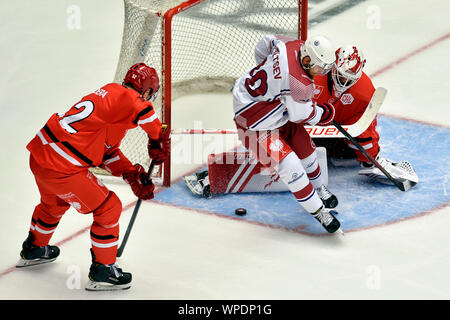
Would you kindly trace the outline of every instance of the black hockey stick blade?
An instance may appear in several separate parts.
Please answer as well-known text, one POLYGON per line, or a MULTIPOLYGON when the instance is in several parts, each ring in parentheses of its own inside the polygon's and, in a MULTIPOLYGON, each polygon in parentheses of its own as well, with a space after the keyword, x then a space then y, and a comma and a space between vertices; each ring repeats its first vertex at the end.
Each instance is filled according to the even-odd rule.
POLYGON ((404 192, 410 189, 418 183, 406 179, 400 178, 393 178, 391 174, 390 174, 374 159, 369 155, 367 153, 363 147, 346 131, 343 127, 334 120, 333 121, 333 125, 347 138, 351 141, 353 145, 355 145, 358 149, 360 151, 393 183, 400 190, 404 192))

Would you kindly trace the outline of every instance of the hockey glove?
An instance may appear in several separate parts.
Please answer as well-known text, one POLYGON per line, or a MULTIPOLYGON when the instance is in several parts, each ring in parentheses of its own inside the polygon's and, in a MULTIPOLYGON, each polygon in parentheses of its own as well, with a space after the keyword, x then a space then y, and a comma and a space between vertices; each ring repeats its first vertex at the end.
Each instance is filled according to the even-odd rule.
POLYGON ((168 135, 168 133, 164 132, 163 132, 158 140, 154 140, 149 138, 148 149, 149 157, 156 163, 154 164, 159 164, 163 162, 167 159, 169 155, 170 145, 170 141, 168 135))
POLYGON ((317 124, 315 125, 322 126, 326 126, 331 124, 335 116, 335 109, 333 105, 328 103, 324 103, 323 105, 317 105, 317 107, 323 109, 323 112, 321 118, 317 124))
POLYGON ((153 192, 155 187, 150 177, 148 177, 147 173, 143 167, 139 163, 134 165, 135 170, 126 172, 122 174, 123 179, 129 184, 134 194, 140 199, 145 200, 149 200, 154 198, 154 194, 153 192))

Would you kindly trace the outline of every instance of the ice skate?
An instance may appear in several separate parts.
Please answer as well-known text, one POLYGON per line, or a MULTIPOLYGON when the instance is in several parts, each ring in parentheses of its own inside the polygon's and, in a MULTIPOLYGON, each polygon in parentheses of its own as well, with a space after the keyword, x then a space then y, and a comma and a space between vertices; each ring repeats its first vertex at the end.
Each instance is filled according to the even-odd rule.
POLYGON ((315 213, 312 213, 312 215, 316 220, 320 222, 322 226, 326 229, 328 233, 333 233, 337 232, 338 233, 343 234, 343 232, 340 227, 340 223, 335 217, 333 214, 337 214, 337 212, 333 210, 329 210, 323 206, 315 213))
POLYGON ((188 176, 184 176, 183 178, 185 182, 188 187, 194 194, 202 196, 206 198, 210 198, 212 196, 211 191, 208 172, 207 170, 188 176))
POLYGON ((90 269, 89 276, 88 274, 89 280, 85 287, 86 291, 108 291, 123 290, 131 288, 132 273, 124 272, 115 264, 107 265, 101 264, 95 261, 95 257, 91 248, 92 259, 92 263, 90 269))
MULTIPOLYGON (((418 183, 419 179, 417 174, 412 166, 408 161, 396 162, 377 156, 376 161, 395 179, 404 179, 412 182, 414 185, 418 183)), ((362 169, 357 173, 360 175, 365 175, 381 183, 388 184, 393 184, 374 164, 366 162, 362 162, 361 165, 362 169)))
POLYGON ((40 247, 33 245, 34 236, 30 233, 27 238, 23 243, 22 250, 20 253, 20 259, 16 266, 18 268, 31 266, 41 264, 48 263, 54 261, 59 255, 60 251, 57 246, 52 246, 48 245, 40 247))
POLYGON ((326 208, 335 208, 338 204, 338 200, 336 196, 330 192, 326 186, 324 185, 323 185, 316 189, 316 191, 324 204, 326 208))

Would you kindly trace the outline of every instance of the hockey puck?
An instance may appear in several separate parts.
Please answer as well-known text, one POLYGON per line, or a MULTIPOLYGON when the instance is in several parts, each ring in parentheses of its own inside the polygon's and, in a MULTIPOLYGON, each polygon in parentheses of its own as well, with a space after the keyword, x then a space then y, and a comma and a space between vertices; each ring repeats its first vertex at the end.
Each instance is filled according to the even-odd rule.
POLYGON ((235 214, 241 216, 245 215, 247 213, 246 209, 242 208, 239 208, 235 209, 235 214))

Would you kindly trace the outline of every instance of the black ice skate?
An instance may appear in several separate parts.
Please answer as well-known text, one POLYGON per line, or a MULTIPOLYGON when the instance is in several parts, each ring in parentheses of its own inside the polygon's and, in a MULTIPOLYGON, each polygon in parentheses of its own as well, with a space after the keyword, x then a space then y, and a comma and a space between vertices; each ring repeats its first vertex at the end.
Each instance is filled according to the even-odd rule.
POLYGON ((340 227, 340 223, 335 217, 333 214, 337 214, 337 212, 333 210, 329 210, 323 206, 315 213, 312 213, 312 215, 316 220, 320 222, 322 226, 326 229, 328 233, 333 233, 337 232, 343 234, 343 232, 340 227))
POLYGON ((89 276, 89 280, 85 288, 88 291, 107 291, 122 290, 129 289, 131 286, 132 274, 125 272, 115 264, 107 265, 101 264, 95 261, 95 257, 91 248, 92 259, 92 263, 90 269, 89 276))
POLYGON ((317 192, 319 196, 324 204, 326 208, 334 208, 338 205, 338 201, 337 197, 328 190, 325 185, 323 185, 315 190, 317 191, 317 192))
POLYGON ((60 251, 58 247, 56 246, 47 245, 42 247, 35 246, 33 243, 34 239, 33 235, 30 232, 27 238, 23 243, 22 250, 20 254, 21 259, 19 261, 16 265, 17 268, 26 267, 40 264, 47 263, 54 261, 59 255, 60 251))

